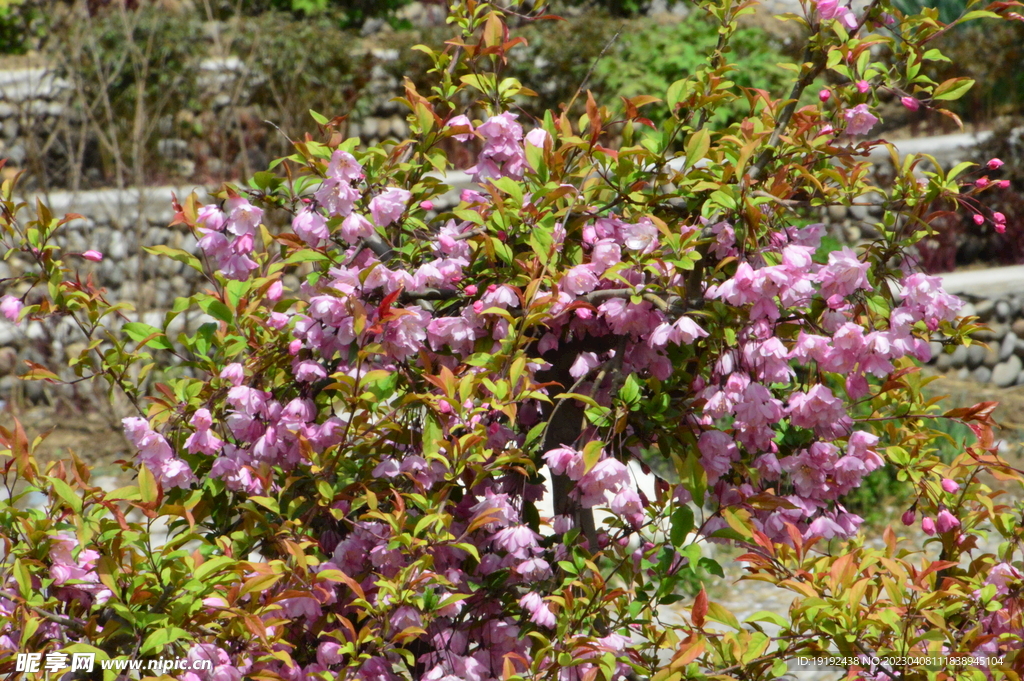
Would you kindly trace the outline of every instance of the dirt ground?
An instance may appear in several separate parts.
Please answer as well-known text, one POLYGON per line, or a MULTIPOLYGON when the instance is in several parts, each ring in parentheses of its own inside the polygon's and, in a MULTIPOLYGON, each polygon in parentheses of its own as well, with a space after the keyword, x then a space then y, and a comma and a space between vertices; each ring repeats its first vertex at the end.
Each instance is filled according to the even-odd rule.
POLYGON ((96 474, 119 476, 120 468, 114 461, 130 458, 129 448, 119 425, 112 417, 93 412, 75 412, 67 408, 44 406, 36 406, 14 413, 7 411, 0 413, 0 424, 9 429, 13 427, 15 418, 20 421, 31 443, 38 436, 45 436, 36 449, 37 458, 42 465, 50 461, 69 458, 69 449, 93 468, 96 474))

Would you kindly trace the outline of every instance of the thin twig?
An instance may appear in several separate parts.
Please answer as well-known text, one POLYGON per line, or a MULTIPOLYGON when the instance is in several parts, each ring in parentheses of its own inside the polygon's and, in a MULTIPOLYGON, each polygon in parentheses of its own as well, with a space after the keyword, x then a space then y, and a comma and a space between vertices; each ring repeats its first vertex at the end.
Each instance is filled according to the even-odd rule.
POLYGON ((570 101, 563 111, 570 111, 577 98, 588 83, 591 76, 598 63, 602 59, 613 44, 622 33, 618 30, 606 44, 602 50, 592 63, 583 80, 570 101))

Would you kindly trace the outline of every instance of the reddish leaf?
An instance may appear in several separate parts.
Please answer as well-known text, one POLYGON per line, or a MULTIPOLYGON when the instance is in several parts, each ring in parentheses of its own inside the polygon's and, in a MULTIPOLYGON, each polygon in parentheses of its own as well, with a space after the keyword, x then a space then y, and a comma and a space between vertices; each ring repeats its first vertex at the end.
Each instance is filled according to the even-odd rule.
POLYGON ((705 588, 702 586, 701 590, 696 597, 691 612, 691 620, 696 627, 703 628, 708 607, 708 599, 705 588))

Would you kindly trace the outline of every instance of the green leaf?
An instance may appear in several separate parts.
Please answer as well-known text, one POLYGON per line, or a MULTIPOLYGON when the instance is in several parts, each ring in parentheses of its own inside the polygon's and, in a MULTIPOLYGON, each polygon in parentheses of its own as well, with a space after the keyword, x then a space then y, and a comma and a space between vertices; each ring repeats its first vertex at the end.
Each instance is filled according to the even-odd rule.
POLYGON ((682 504, 672 513, 671 520, 670 533, 669 535, 672 545, 678 548, 682 546, 688 535, 694 526, 694 514, 687 504, 682 504))
POLYGON ((587 443, 583 451, 583 458, 585 466, 585 472, 589 472, 600 459, 602 451, 604 446, 604 442, 598 440, 594 440, 587 443))
POLYGON ((957 100, 967 93, 975 83, 974 79, 964 78, 954 78, 945 81, 936 87, 933 95, 933 99, 938 100, 957 100))
POLYGON ((741 625, 735 616, 721 605, 717 603, 711 602, 708 605, 707 618, 729 626, 737 630, 741 629, 741 625))
POLYGON ((776 613, 764 610, 758 611, 747 617, 744 621, 747 622, 767 622, 784 628, 788 626, 789 623, 780 615, 776 613))
POLYGON ((705 128, 694 133, 688 141, 686 147, 686 166, 691 167, 698 161, 705 157, 710 147, 710 132, 705 128))
POLYGON ((139 466, 138 481, 141 499, 143 503, 153 503, 157 501, 159 497, 159 487, 153 474, 146 465, 139 466))
POLYGON ((211 297, 207 297, 199 301, 199 307, 206 313, 218 320, 227 323, 231 323, 233 319, 233 315, 230 309, 221 301, 211 297))
POLYGON ((211 558, 194 570, 193 577, 198 580, 204 580, 227 566, 237 564, 236 560, 227 556, 217 556, 211 558))
POLYGON ((689 80, 684 78, 676 81, 671 84, 667 90, 666 99, 670 111, 674 111, 680 102, 688 96, 690 87, 689 80))
POLYGON ((326 117, 319 113, 311 109, 309 111, 310 116, 320 125, 327 125, 329 121, 326 117))
POLYGON ((174 248, 164 245, 158 245, 144 247, 144 251, 151 254, 170 258, 174 260, 185 264, 199 272, 203 272, 203 267, 201 261, 195 256, 183 250, 174 248))
POLYGON ((181 639, 190 639, 191 637, 189 633, 183 629, 176 627, 165 627, 152 632, 145 640, 140 650, 143 655, 160 651, 168 644, 181 639))
POLYGON ((630 374, 627 378, 619 392, 620 398, 627 404, 632 406, 639 400, 641 387, 639 379, 634 374, 630 374))
POLYGON ((124 325, 122 329, 126 335, 134 341, 142 343, 144 346, 148 346, 160 349, 173 350, 173 346, 164 333, 155 327, 139 322, 131 322, 124 325))
POLYGON ((280 514, 280 509, 277 500, 270 497, 260 496, 250 496, 248 499, 260 505, 277 514, 280 514))
POLYGON ((523 206, 523 191, 521 185, 513 179, 509 177, 502 177, 497 180, 492 180, 492 183, 499 189, 507 194, 514 199, 517 207, 523 206))
POLYGON ((77 514, 81 514, 83 504, 82 500, 72 489, 66 482, 58 478, 51 477, 47 479, 56 494, 77 514))
POLYGON ((286 264, 293 264, 305 262, 325 262, 331 260, 326 254, 312 250, 304 249, 291 254, 284 262, 286 264))

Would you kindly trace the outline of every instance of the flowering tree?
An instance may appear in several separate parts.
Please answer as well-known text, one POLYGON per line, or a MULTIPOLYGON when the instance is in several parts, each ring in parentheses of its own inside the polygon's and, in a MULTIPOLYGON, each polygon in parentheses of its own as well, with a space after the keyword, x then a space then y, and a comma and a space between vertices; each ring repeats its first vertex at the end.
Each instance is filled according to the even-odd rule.
MULTIPOLYGON (((88 468, 76 459, 40 470, 20 424, 3 434, 11 454, 4 473, 12 503, 0 508, 5 555, 0 581, 0 669, 16 669, 16 652, 92 653, 102 660, 183 657, 211 668, 174 672, 181 681, 257 679, 595 679, 775 678, 798 656, 836 651, 856 678, 1017 678, 1021 671, 1021 510, 995 503, 990 481, 1019 484, 1018 473, 995 454, 990 403, 944 413, 923 395, 916 361, 928 359, 932 338, 952 349, 976 328, 934 278, 914 272, 913 244, 929 233, 930 205, 980 191, 923 158, 907 158, 889 188, 870 185, 867 158, 878 93, 894 93, 930 108, 964 94, 970 82, 933 83, 919 73, 922 62, 943 58, 928 42, 947 29, 931 15, 905 16, 881 0, 858 12, 829 0, 805 6, 806 51, 786 98, 731 87, 728 38, 752 5, 712 0, 701 5, 721 25, 721 42, 704 67, 662 94, 625 101, 626 118, 616 121, 590 96, 580 120, 552 112, 525 132, 513 102, 530 91, 501 73, 513 39, 504 20, 515 9, 469 1, 450 8, 459 36, 432 55, 437 83, 427 95, 407 86, 411 140, 363 150, 317 114, 325 137, 295 142, 296 154, 202 206, 193 195, 177 206, 177 221, 195 232, 202 255, 155 247, 206 275, 208 291, 177 301, 163 328, 115 321, 121 309, 74 275, 52 238, 62 223, 45 212, 23 222, 6 183, 3 225, 8 244, 33 257, 38 269, 10 285, 1 309, 11 319, 71 317, 90 341, 73 366, 80 376, 106 380, 138 409, 123 425, 136 451, 137 483, 110 493, 91 484, 88 468), (701 589, 685 608, 683 589, 722 569, 706 552, 708 541, 739 544, 748 575, 796 594, 788 613, 760 612, 741 622, 701 589), (884 547, 866 546, 842 498, 883 464, 915 486, 902 521, 929 535, 923 553, 887 528, 884 547), (882 195, 881 238, 863 248, 821 249, 823 226, 808 219, 813 207, 854 202, 869 191, 882 195), (442 213, 447 140, 473 147, 475 187, 442 213), (979 441, 945 464, 936 454, 936 419, 968 422, 979 441), (750 117, 724 131, 705 126, 716 106, 746 97, 750 117), (190 308, 209 315, 196 332, 168 336, 170 321, 190 308), (828 71, 835 82, 813 106, 797 106, 803 91, 828 71), (671 119, 654 131, 640 109, 667 104, 671 119), (49 495, 46 509, 25 509, 16 501, 33 489, 49 495), (143 394, 140 377, 166 367, 152 394, 143 394), (1003 536, 997 555, 979 548, 980 536, 1003 536), (653 491, 641 492, 635 475, 656 470, 653 491), (40 302, 22 306, 29 285, 47 289, 40 302), (296 291, 283 286, 285 274, 309 272, 296 291), (958 656, 929 667, 923 654, 958 656), (152 540, 160 523, 170 528, 165 543, 152 540)), ((1004 2, 962 18, 994 17, 1016 5, 1004 2)), ((38 366, 28 378, 58 379, 38 366)))

